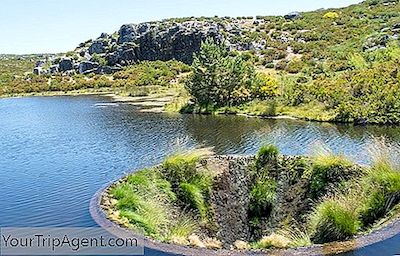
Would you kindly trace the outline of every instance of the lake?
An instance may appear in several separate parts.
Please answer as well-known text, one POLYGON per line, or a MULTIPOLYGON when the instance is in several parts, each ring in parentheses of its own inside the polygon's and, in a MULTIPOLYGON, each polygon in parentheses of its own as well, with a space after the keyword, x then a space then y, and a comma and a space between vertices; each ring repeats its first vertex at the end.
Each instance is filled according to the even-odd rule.
MULTIPOLYGON (((128 172, 157 164, 167 155, 179 148, 192 148, 197 146, 212 147, 217 154, 254 154, 263 143, 274 143, 279 147, 282 153, 291 155, 310 154, 323 145, 335 152, 342 153, 360 164, 368 164, 370 160, 368 152, 371 147, 381 141, 396 150, 400 150, 400 127, 339 125, 291 120, 262 119, 233 116, 203 116, 139 112, 134 106, 112 102, 110 98, 99 96, 32 97, 0 99, 0 227, 90 227, 98 225, 92 220, 89 211, 89 202, 94 193, 105 184, 128 172)), ((378 252, 382 255, 390 255, 400 252, 397 246, 400 242, 400 234, 393 238, 383 242, 352 253, 347 255, 373 255, 378 252)), ((146 255, 163 255, 163 253, 149 250, 146 255)))

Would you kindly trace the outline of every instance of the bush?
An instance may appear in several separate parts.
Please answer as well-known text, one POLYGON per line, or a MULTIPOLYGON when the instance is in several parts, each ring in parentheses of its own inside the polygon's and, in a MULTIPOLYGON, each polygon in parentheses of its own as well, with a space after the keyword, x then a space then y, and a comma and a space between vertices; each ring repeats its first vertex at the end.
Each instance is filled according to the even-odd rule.
POLYGON ((276 182, 270 179, 268 180, 260 180, 256 182, 252 189, 250 193, 250 210, 252 216, 263 217, 268 217, 272 209, 274 202, 276 198, 276 182))
POLYGON ((326 193, 330 185, 334 184, 338 184, 343 181, 349 180, 358 174, 358 170, 354 169, 352 163, 342 155, 336 155, 326 152, 313 158, 312 168, 310 182, 310 191, 314 198, 320 197, 326 193))
POLYGON ((264 99, 273 98, 277 96, 279 92, 278 93, 279 86, 278 82, 274 77, 263 74, 258 74, 257 76, 257 80, 254 84, 252 92, 253 95, 257 95, 255 96, 260 99, 264 99))
POLYGON ((369 170, 368 175, 364 179, 362 184, 365 190, 365 198, 360 210, 360 217, 364 225, 367 226, 373 224, 377 220, 385 216, 394 206, 400 202, 400 172, 389 165, 384 163, 382 164, 375 164, 375 166, 369 170))
POLYGON ((182 183, 179 185, 180 191, 180 197, 183 202, 189 205, 192 209, 197 209, 202 219, 206 219, 207 215, 207 206, 204 197, 202 193, 202 189, 197 186, 193 184, 187 183, 182 183))
POLYGON ((118 184, 110 190, 110 195, 117 200, 116 208, 120 211, 119 218, 121 220, 125 219, 139 231, 151 237, 157 237, 161 234, 163 234, 168 224, 168 218, 172 211, 168 205, 176 199, 176 196, 172 190, 168 181, 162 178, 161 174, 157 170, 147 169, 128 176, 126 182, 118 184))
POLYGON ((356 234, 360 227, 360 223, 358 219, 358 215, 356 211, 347 205, 338 201, 333 199, 328 200, 324 201, 318 205, 310 216, 310 227, 312 231, 312 238, 313 242, 318 243, 325 243, 340 240, 344 240, 349 238, 356 234))
POLYGON ((268 163, 276 163, 278 155, 279 155, 279 150, 276 146, 272 145, 263 145, 259 150, 256 157, 257 158, 256 162, 256 166, 261 167, 267 164, 268 163))
POLYGON ((322 17, 326 18, 333 19, 339 18, 339 14, 335 12, 328 12, 322 17))
POLYGON ((194 152, 185 152, 174 154, 170 156, 165 159, 162 166, 164 170, 163 173, 166 179, 170 180, 172 184, 176 187, 178 187, 179 183, 184 182, 190 182, 191 179, 196 176, 197 172, 196 166, 198 162, 201 158, 203 156, 201 152, 197 152, 193 151, 194 152))
POLYGON ((196 104, 202 107, 208 108, 210 106, 222 107, 225 106, 234 106, 251 100, 251 87, 255 79, 255 73, 254 68, 245 61, 242 56, 229 56, 227 51, 224 46, 216 43, 212 39, 208 39, 202 44, 200 52, 194 56, 194 60, 192 66, 193 73, 190 75, 185 84, 186 88, 193 98, 196 104))

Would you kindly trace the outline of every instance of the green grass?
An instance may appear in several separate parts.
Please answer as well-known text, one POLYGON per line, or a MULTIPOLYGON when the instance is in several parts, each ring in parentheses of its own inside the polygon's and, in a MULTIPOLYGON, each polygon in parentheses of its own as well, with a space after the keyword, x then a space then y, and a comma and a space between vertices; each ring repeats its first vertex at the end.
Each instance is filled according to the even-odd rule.
POLYGON ((279 150, 276 146, 272 145, 263 145, 259 150, 257 153, 256 158, 256 165, 259 167, 261 167, 267 164, 267 163, 271 163, 276 161, 279 154, 279 150))
POLYGON ((175 242, 181 243, 186 245, 188 237, 198 230, 198 225, 195 220, 189 217, 181 216, 180 216, 178 221, 168 230, 168 234, 165 238, 166 241, 175 242))
POLYGON ((315 198, 324 195, 327 191, 329 185, 335 184, 337 185, 342 182, 350 179, 354 177, 357 171, 352 169, 354 164, 343 155, 339 155, 333 154, 329 152, 322 152, 313 157, 312 161, 312 165, 310 181, 310 190, 312 194, 315 198))
POLYGON ((160 168, 146 169, 129 175, 124 182, 119 183, 109 190, 111 197, 117 200, 115 207, 119 212, 119 218, 126 219, 131 227, 139 231, 148 236, 165 241, 169 241, 174 240, 183 242, 187 240, 187 236, 193 233, 197 228, 198 224, 193 217, 198 215, 203 220, 207 220, 208 214, 208 199, 211 188, 213 176, 210 170, 198 168, 198 163, 205 155, 209 154, 209 150, 194 150, 189 152, 181 152, 168 157, 160 168), (196 212, 188 211, 190 209, 196 212))
POLYGON ((170 156, 165 159, 162 165, 165 171, 164 172, 165 177, 170 180, 173 185, 177 186, 181 182, 190 182, 191 179, 196 176, 197 172, 196 166, 199 160, 203 157, 209 153, 203 150, 194 150, 187 152, 179 152, 174 154, 170 156))
POLYGON ((250 195, 250 210, 252 216, 265 217, 269 216, 276 198, 276 189, 277 185, 274 180, 258 180, 252 188, 250 195))
POLYGON ((206 220, 208 213, 208 208, 207 203, 212 184, 213 176, 213 171, 202 168, 199 168, 198 164, 200 160, 210 153, 207 149, 201 149, 199 150, 193 150, 189 152, 179 152, 168 157, 163 163, 164 174, 165 178, 171 182, 177 192, 182 203, 189 207, 189 208, 197 210, 202 220, 206 220))
POLYGON ((312 245, 312 242, 309 234, 307 230, 303 228, 293 227, 289 228, 285 228, 282 230, 278 232, 281 236, 282 235, 290 240, 289 246, 292 247, 303 247, 312 245))
POLYGON ((214 112, 218 114, 245 114, 253 116, 268 117, 272 117, 277 115, 276 107, 276 102, 273 100, 254 100, 252 101, 238 106, 228 107, 224 107, 216 109, 214 112))
MULTIPOLYGON (((307 178, 311 186, 318 180, 317 186, 312 187, 320 192, 318 198, 314 201, 310 212, 305 211, 299 220, 290 219, 294 216, 286 216, 276 228, 274 233, 250 244, 257 249, 307 246, 313 243, 324 243, 349 239, 361 232, 367 232, 383 221, 387 221, 390 216, 396 216, 400 200, 400 173, 398 169, 388 157, 390 151, 381 150, 382 156, 369 168, 356 167, 347 159, 341 155, 335 155, 327 151, 323 152, 309 160, 304 158, 296 158, 290 161, 279 157, 278 149, 270 144, 261 148, 256 160, 262 157, 269 163, 260 166, 252 165, 249 173, 251 180, 249 195, 249 224, 253 230, 255 237, 261 237, 266 230, 261 229, 269 217, 278 197, 277 190, 280 186, 279 177, 292 178, 292 171, 287 169, 296 168, 296 179, 301 179, 305 186, 300 193, 305 193, 308 199, 315 199, 307 184, 307 178), (312 170, 309 169, 308 161, 312 162, 312 170), (327 187, 329 187, 329 192, 322 196, 327 187)), ((208 170, 201 160, 210 153, 206 150, 196 150, 189 152, 182 151, 167 158, 161 166, 154 169, 146 169, 130 175, 110 189, 109 194, 116 201, 109 215, 111 219, 141 232, 147 236, 163 241, 186 245, 190 244, 189 236, 205 228, 214 233, 213 215, 210 199, 215 175, 214 171, 208 170)))
POLYGON ((280 104, 276 109, 277 114, 285 116, 289 116, 301 119, 315 121, 330 122, 335 121, 337 115, 336 111, 328 108, 322 103, 318 103, 312 102, 314 103, 307 103, 295 106, 285 105, 280 104))
POLYGON ((394 206, 400 202, 400 171, 396 169, 385 161, 377 163, 370 169, 367 175, 362 181, 365 191, 365 197, 363 205, 360 208, 360 217, 364 225, 367 226, 372 224, 387 214, 394 206))
MULTIPOLYGON (((343 240, 351 237, 359 231, 367 231, 378 222, 392 213, 400 201, 400 173, 398 169, 390 159, 391 152, 386 148, 380 148, 378 152, 379 156, 375 158, 373 165, 369 168, 367 168, 354 179, 348 181, 345 185, 340 187, 336 186, 334 194, 324 200, 316 206, 313 212, 310 216, 309 225, 313 235, 313 242, 321 243, 338 240, 343 240)), ((332 160, 324 162, 329 162, 332 167, 337 166, 336 162, 342 161, 332 160)))
POLYGON ((180 197, 183 202, 188 205, 193 209, 196 209, 199 213, 202 219, 206 219, 207 215, 207 208, 206 201, 204 197, 202 189, 195 185, 190 183, 188 183, 182 182, 179 187, 180 191, 180 197))
POLYGON ((336 200, 330 199, 324 201, 317 206, 314 211, 310 216, 310 225, 312 232, 313 230, 312 236, 313 242, 318 243, 323 243, 335 241, 340 240, 344 240, 351 237, 357 233, 360 228, 360 224, 357 213, 354 209, 348 207, 348 205, 336 200))
POLYGON ((176 199, 176 194, 172 191, 170 183, 162 177, 160 171, 153 169, 146 169, 130 175, 129 174, 126 181, 117 185, 110 190, 110 195, 117 200, 116 209, 120 211, 120 216, 127 219, 134 228, 148 236, 158 238, 162 237, 170 224, 169 221, 170 217, 174 210, 172 204, 176 199))

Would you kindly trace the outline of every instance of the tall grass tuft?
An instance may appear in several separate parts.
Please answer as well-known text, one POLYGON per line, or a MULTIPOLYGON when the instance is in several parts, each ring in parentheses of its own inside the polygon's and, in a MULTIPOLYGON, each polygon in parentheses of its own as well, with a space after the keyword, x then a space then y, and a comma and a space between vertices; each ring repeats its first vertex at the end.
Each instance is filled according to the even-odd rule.
POLYGON ((120 213, 120 217, 127 219, 129 223, 132 227, 148 236, 156 238, 160 238, 170 224, 169 221, 171 215, 173 211, 171 204, 176 199, 176 195, 172 190, 171 185, 168 181, 164 179, 159 171, 155 169, 146 169, 128 176, 126 182, 118 184, 110 190, 110 195, 117 200, 116 208, 120 213))
POLYGON ((182 201, 198 211, 202 219, 206 219, 207 215, 207 207, 205 199, 201 189, 197 186, 196 185, 184 182, 180 184, 180 197, 182 201))
POLYGON ((209 170, 199 165, 200 160, 212 153, 209 149, 198 149, 188 152, 182 151, 167 158, 162 165, 164 178, 171 182, 173 188, 176 192, 181 202, 190 208, 196 210, 202 219, 206 221, 208 209, 208 200, 213 180, 214 174, 212 170, 209 170))
POLYGON ((384 217, 394 206, 400 202, 400 171, 399 167, 395 165, 391 157, 395 152, 391 152, 390 148, 386 147, 383 143, 377 143, 378 147, 374 151, 370 151, 371 157, 373 161, 372 167, 368 171, 366 175, 361 182, 365 191, 364 201, 360 209, 360 218, 365 226, 369 226, 375 222, 380 218, 384 217))
POLYGON ((326 194, 328 187, 333 184, 338 184, 344 181, 349 180, 358 174, 359 170, 354 168, 354 164, 342 154, 334 154, 330 151, 325 149, 321 149, 317 154, 313 156, 312 161, 312 166, 310 178, 310 190, 313 197, 316 198, 326 194))
POLYGON ((164 170, 164 175, 171 183, 177 187, 180 182, 190 182, 191 179, 197 175, 197 170, 196 166, 200 159, 204 158, 206 156, 211 154, 210 149, 197 149, 190 151, 182 151, 174 154, 170 156, 165 159, 162 166, 164 170))
POLYGON ((348 203, 335 198, 330 198, 317 205, 311 215, 309 222, 312 233, 312 240, 316 243, 323 243, 346 239, 351 237, 357 233, 360 227, 360 223, 358 219, 358 215, 354 208, 348 203))
POLYGON ((307 230, 302 228, 299 228, 298 226, 294 226, 292 227, 288 227, 281 230, 277 233, 289 239, 290 241, 289 246, 292 247, 302 247, 309 246, 312 244, 310 236, 307 230))
POLYGON ((267 164, 268 163, 276 162, 277 158, 279 154, 279 149, 274 145, 268 144, 270 145, 263 145, 259 150, 256 156, 256 164, 259 168, 267 164))

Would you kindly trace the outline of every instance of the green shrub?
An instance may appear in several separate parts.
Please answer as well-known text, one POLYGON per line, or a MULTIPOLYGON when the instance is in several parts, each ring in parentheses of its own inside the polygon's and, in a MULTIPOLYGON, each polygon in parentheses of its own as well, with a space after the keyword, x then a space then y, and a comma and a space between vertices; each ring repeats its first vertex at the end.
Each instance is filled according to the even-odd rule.
POLYGON ((250 210, 252 216, 265 217, 269 216, 273 206, 274 202, 276 199, 276 182, 270 179, 268 180, 260 180, 256 182, 252 189, 250 193, 250 210))
POLYGON ((116 185, 110 190, 110 195, 118 201, 115 206, 116 210, 120 211, 120 218, 126 218, 133 227, 146 235, 159 238, 159 237, 164 235, 166 228, 170 224, 168 220, 173 211, 172 203, 176 200, 176 196, 171 187, 170 183, 162 177, 161 173, 156 169, 145 169, 133 174, 129 175, 125 181, 116 185))
POLYGON ((328 186, 334 184, 339 184, 340 182, 348 180, 352 178, 357 174, 358 170, 353 168, 353 164, 347 159, 342 155, 336 155, 329 153, 323 153, 313 158, 311 174, 310 181, 310 190, 313 197, 319 197, 323 195, 327 192, 328 186))
POLYGON ((205 175, 211 175, 211 172, 203 171, 199 171, 196 167, 200 160, 212 153, 207 149, 196 149, 188 151, 184 151, 178 152, 167 157, 164 161, 162 165, 162 175, 168 180, 175 185, 181 182, 190 182, 198 176, 205 175))
POLYGON ((351 237, 356 234, 360 227, 360 223, 358 219, 358 215, 356 211, 347 205, 336 200, 332 199, 328 199, 319 204, 314 210, 310 217, 310 227, 312 231, 312 238, 313 242, 318 243, 323 243, 341 240, 344 240, 351 237))
POLYGON ((193 184, 187 183, 184 182, 179 185, 180 191, 180 198, 181 200, 192 208, 198 210, 199 213, 202 219, 206 219, 207 215, 207 207, 201 188, 193 184))
POLYGON ((400 202, 400 172, 385 164, 379 164, 370 169, 367 176, 364 179, 362 184, 365 190, 365 198, 360 210, 360 217, 364 225, 367 226, 372 224, 376 221, 385 216, 394 206, 400 202))
POLYGON ((197 225, 195 221, 189 217, 179 216, 178 218, 179 220, 168 230, 168 234, 165 238, 166 241, 173 242, 176 238, 185 240, 197 230, 197 225))
POLYGON ((197 173, 196 165, 201 158, 201 156, 195 152, 184 152, 182 153, 178 153, 170 156, 165 159, 162 166, 164 170, 163 173, 166 179, 170 180, 173 185, 177 187, 179 183, 184 182, 189 182, 197 173))
POLYGON ((253 83, 256 79, 254 67, 244 60, 242 55, 233 57, 229 55, 224 45, 216 43, 211 39, 207 39, 201 46, 200 52, 194 55, 194 60, 192 66, 192 73, 185 82, 185 87, 190 94, 197 105, 207 108, 210 106, 222 107, 227 106, 236 106, 251 100, 251 91, 253 83))
POLYGON ((279 154, 279 150, 276 146, 272 145, 263 145, 259 150, 256 157, 256 166, 261 167, 267 164, 268 163, 275 163, 279 154))

